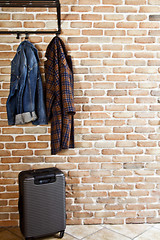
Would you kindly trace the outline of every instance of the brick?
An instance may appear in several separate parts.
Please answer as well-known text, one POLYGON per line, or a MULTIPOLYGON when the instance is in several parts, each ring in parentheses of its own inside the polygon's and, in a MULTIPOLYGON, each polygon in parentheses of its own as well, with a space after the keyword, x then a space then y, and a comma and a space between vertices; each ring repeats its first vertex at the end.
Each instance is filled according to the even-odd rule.
POLYGON ((94 74, 95 73, 110 73, 111 71, 112 70, 107 67, 91 67, 90 70, 90 72, 94 74))
POLYGON ((149 43, 155 43, 155 38, 153 37, 140 37, 138 38, 139 37, 135 38, 135 43, 144 43, 142 44, 149 43))
POLYGON ((121 126, 125 124, 125 121, 123 120, 106 120, 105 123, 106 126, 121 126))
POLYGON ((135 183, 139 182, 143 182, 144 178, 142 177, 125 177, 124 180, 124 182, 131 183, 137 182, 135 183))
POLYGON ((113 37, 112 41, 113 43, 117 43, 124 44, 122 43, 127 44, 131 44, 133 41, 133 39, 128 37, 113 37))
POLYGON ((38 127, 34 128, 25 128, 25 133, 28 134, 42 134, 47 133, 47 128, 45 127, 38 127))
POLYGON ((146 140, 146 137, 144 135, 140 134, 129 134, 131 135, 127 135, 127 139, 130 140, 146 140))
MULTIPOLYGON (((114 12, 114 7, 112 6, 96 6, 93 8, 93 12, 114 12)), ((93 18, 93 20, 94 20, 94 19, 93 18)))
POLYGON ((135 154, 133 155, 138 154, 143 154, 143 149, 132 149, 134 148, 131 149, 127 148, 129 149, 124 149, 123 152, 125 154, 132 154, 130 155, 135 154))
POLYGON ((124 49, 128 51, 140 51, 144 49, 144 46, 140 45, 128 45, 124 46, 124 49))
POLYGON ((109 50, 116 51, 121 51, 122 50, 122 46, 120 45, 115 44, 117 45, 109 45, 111 44, 105 45, 104 43, 103 48, 103 50, 111 51, 109 50))
POLYGON ((127 91, 125 90, 108 90, 107 93, 108 96, 126 96, 127 95, 127 91))
POLYGON ((95 149, 88 149, 84 150, 81 150, 79 151, 80 155, 95 155, 99 154, 99 150, 95 149))
POLYGON ((13 150, 12 153, 13 156, 23 156, 32 155, 33 153, 33 151, 31 150, 13 150))
MULTIPOLYGON (((137 84, 136 83, 132 83, 128 82, 129 83, 122 82, 120 83, 116 83, 116 88, 119 89, 128 89, 137 88, 137 84)), ((128 61, 129 61, 129 60, 128 59, 128 61)))
POLYGON ((126 35, 125 30, 105 30, 104 35, 109 36, 125 36, 126 35))
POLYGON ((137 224, 140 224, 145 222, 145 218, 127 218, 126 221, 126 223, 131 224, 135 224, 133 223, 137 224))
POLYGON ((112 170, 112 169, 116 170, 114 169, 121 169, 122 168, 122 164, 120 163, 102 163, 102 169, 112 170))
POLYGON ((124 219, 114 219, 110 218, 112 219, 105 218, 103 222, 105 224, 110 224, 117 225, 115 224, 119 225, 120 224, 124 224, 124 219))
POLYGON ((124 105, 116 105, 118 106, 114 105, 109 105, 111 106, 106 106, 105 109, 107 111, 124 111, 125 109, 124 105))
POLYGON ((160 15, 149 15, 149 21, 160 21, 160 15))
POLYGON ((43 22, 37 22, 33 21, 35 22, 24 22, 24 27, 27 28, 44 28, 45 27, 45 23, 43 22))
POLYGON ((157 69, 155 68, 150 67, 146 68, 145 67, 141 68, 138 68, 134 71, 137 73, 138 73, 148 74, 146 73, 150 74, 148 73, 152 74, 156 74, 157 73, 157 69))
POLYGON ((127 33, 128 36, 146 36, 147 35, 147 31, 145 30, 128 30, 127 33))
MULTIPOLYGON (((105 51, 101 52, 91 52, 90 55, 91 58, 106 58, 110 57, 110 53, 108 52, 103 52, 105 51)), ((91 77, 94 79, 94 76, 91 77)), ((98 82, 98 79, 97 80, 98 82)))
POLYGON ((155 99, 153 98, 145 97, 141 98, 143 97, 140 98, 140 97, 136 99, 136 102, 139 103, 156 103, 155 99))
POLYGON ((5 22, 1 22, 0 25, 1 28, 17 28, 22 27, 22 23, 20 22, 15 22, 17 21, 12 22, 8 21, 3 21, 5 22))
MULTIPOLYGON (((56 14, 48 14, 42 13, 44 14, 36 14, 36 20, 56 20, 57 19, 56 14)), ((32 16, 32 15, 31 14, 31 16, 32 16)))
POLYGON ((156 51, 160 49, 158 45, 147 45, 146 47, 147 51, 156 51))
POLYGON ((118 134, 113 134, 115 135, 111 134, 106 134, 105 137, 106 140, 124 140, 125 139, 124 135, 120 134, 122 135, 118 134))
POLYGON ((93 88, 96 89, 100 88, 101 89, 110 89, 114 88, 114 84, 113 83, 101 82, 99 83, 93 83, 93 88))
POLYGON ((149 35, 154 36, 159 36, 160 34, 160 30, 149 30, 149 35))
POLYGON ((117 7, 116 10, 117 13, 134 13, 138 12, 138 11, 137 7, 134 7, 130 6, 132 7, 128 6, 119 6, 121 7, 117 7))
POLYGON ((90 51, 97 51, 101 50, 100 46, 97 44, 82 44, 81 46, 81 50, 90 51))
MULTIPOLYGON (((128 105, 127 108, 128 111, 148 111, 148 106, 141 105, 137 106, 136 104, 134 105, 128 105)), ((134 126, 134 124, 137 125, 138 123, 139 126, 139 122, 141 126, 142 123, 145 124, 145 120, 143 120, 137 121, 137 119, 136 119, 137 123, 137 124, 136 124, 135 120, 128 120, 128 126, 130 124, 131 126, 132 122, 134 126)), ((131 94, 129 95, 134 95, 132 94, 131 94)))
MULTIPOLYGON (((79 29, 67 29, 65 30, 66 29, 62 30, 63 35, 65 36, 69 36, 73 35, 78 36, 80 35, 80 33, 79 29)), ((45 42, 45 39, 44 40, 45 42)), ((48 40, 47 41, 48 43, 48 40)))
POLYGON ((133 158, 130 156, 113 156, 113 162, 128 162, 133 161, 133 158))
POLYGON ((71 6, 71 11, 74 12, 90 12, 91 11, 91 7, 89 6, 71 6))
POLYGON ((92 0, 94 1, 86 0, 80 0, 79 3, 79 5, 99 5, 100 3, 100 1, 98 0, 92 0))
POLYGON ((132 189, 135 187, 131 184, 115 184, 115 187, 114 188, 118 190, 122 189, 127 190, 132 189))
POLYGON ((13 14, 12 17, 13 20, 34 20, 34 15, 32 14, 25 14, 21 13, 23 14, 17 13, 15 14, 13 14))
MULTIPOLYGON (((114 73, 129 74, 134 72, 134 69, 130 67, 114 67, 113 70, 114 73)), ((142 71, 144 74, 145 70, 147 73, 147 69, 139 69, 136 71, 141 73, 142 71)), ((157 72, 155 68, 154 70, 153 68, 149 70, 148 71, 148 72, 152 72, 156 73, 157 72)))
POLYGON ((116 118, 132 118, 133 117, 133 113, 129 112, 115 112, 114 114, 113 112, 113 117, 116 118))
POLYGON ((123 98, 114 98, 114 102, 117 103, 124 103, 122 104, 127 103, 134 103, 134 99, 133 98, 129 98, 125 97, 126 98, 121 97, 123 98))
POLYGON ((126 63, 127 66, 145 66, 146 64, 145 60, 139 60, 135 59, 137 60, 127 60, 126 63))
POLYGON ((159 5, 160 3, 160 1, 158 0, 150 0, 147 2, 151 5, 159 5))
POLYGON ((150 149, 146 149, 146 154, 157 155, 159 155, 159 151, 160 153, 159 149, 155 148, 152 149, 151 147, 150 149))
POLYGON ((160 218, 153 217, 155 218, 151 217, 148 217, 147 219, 147 223, 159 223, 160 219, 160 218))
POLYGON ((114 28, 115 26, 116 25, 112 22, 95 22, 93 26, 93 27, 98 28, 114 28))
MULTIPOLYGON (((88 42, 88 38, 86 37, 68 37, 68 42, 71 43, 87 43, 88 42)), ((77 53, 76 52, 76 54, 77 54, 77 53)))
POLYGON ((119 28, 137 28, 137 23, 135 22, 120 22, 116 24, 116 27, 119 28))
MULTIPOLYGON (((124 19, 124 15, 120 14, 111 14, 107 15, 108 14, 104 15, 104 20, 114 21, 115 19, 115 21, 122 20, 124 19)), ((104 8, 104 7, 103 6, 103 8, 104 8)))
POLYGON ((93 216, 93 213, 89 212, 74 212, 73 215, 74 217, 79 218, 89 218, 93 216))
POLYGON ((103 4, 108 5, 122 5, 123 3, 123 1, 121 0, 103 0, 103 4))
POLYGON ((98 113, 91 113, 90 116, 91 119, 99 119, 106 118, 110 118, 110 115, 109 114, 104 112, 105 113, 101 112, 103 113, 100 112, 96 112, 98 113))
POLYGON ((82 35, 95 36, 99 36, 103 35, 103 30, 93 29, 95 30, 89 29, 87 30, 82 30, 82 35))
POLYGON ((125 4, 128 5, 146 5, 146 0, 134 0, 136 1, 132 0, 125 0, 125 4))
POLYGON ((160 134, 149 134, 149 139, 155 140, 159 140, 160 138, 160 134))
POLYGON ((94 21, 98 20, 102 20, 102 15, 98 14, 82 14, 81 19, 84 20, 94 20, 94 21))
POLYGON ((117 155, 121 154, 121 151, 117 149, 113 150, 114 149, 103 149, 102 152, 103 155, 117 155))
POLYGON ((124 65, 124 61, 122 60, 104 60, 103 63, 104 65, 109 66, 117 66, 124 65))
POLYGON ((139 25, 140 28, 159 28, 159 23, 157 22, 141 22, 139 25))
POLYGON ((13 141, 13 137, 11 136, 5 135, 1 135, 0 140, 0 142, 10 142, 11 141, 12 142, 13 141))
POLYGON ((111 158, 109 157, 103 156, 99 156, 97 157, 93 156, 93 158, 91 155, 90 160, 90 162, 111 162, 111 158))
POLYGON ((145 15, 128 15, 127 18, 128 21, 143 21, 147 19, 147 16, 145 15))
POLYGON ((111 133, 111 128, 107 127, 93 127, 92 129, 91 127, 91 132, 94 133, 111 133))
POLYGON ((86 60, 81 60, 81 65, 84 66, 96 66, 101 65, 101 61, 99 60, 94 60, 90 59, 92 60, 88 60, 84 59, 86 60))
POLYGON ((112 99, 108 97, 96 97, 92 99, 91 102, 94 103, 111 103, 112 101, 112 99))
POLYGON ((155 118, 155 114, 151 112, 146 112, 148 113, 144 112, 137 112, 136 114, 135 112, 135 117, 138 118, 155 118))
POLYGON ((31 143, 28 143, 28 147, 32 149, 37 148, 35 149, 42 148, 46 148, 44 149, 48 148, 48 143, 42 142, 43 143, 39 142, 33 143, 35 142, 31 143))
MULTIPOLYGON (((98 170, 93 170, 92 169, 91 174, 92 177, 96 177, 101 176, 99 177, 107 176, 111 176, 111 175, 110 171, 103 170, 97 171, 98 170)), ((105 190, 104 188, 103 190, 105 190)))
POLYGON ((133 132, 133 128, 131 127, 114 127, 113 129, 113 133, 129 133, 133 132))
POLYGON ((154 53, 149 53, 147 52, 143 53, 137 52, 136 54, 135 52, 135 57, 138 58, 154 58, 154 53))
POLYGON ((147 133, 154 132, 154 128, 150 127, 146 128, 148 127, 136 127, 135 130, 135 132, 142 133, 147 133))
POLYGON ((6 149, 25 149, 26 148, 26 144, 24 143, 6 143, 5 145, 6 149))
POLYGON ((92 24, 89 22, 71 22, 71 27, 74 28, 91 28, 92 24))
POLYGON ((4 158, 6 157, 3 158, 2 156, 1 161, 3 163, 19 163, 21 159, 20 157, 10 157, 4 158))
POLYGON ((139 169, 144 168, 144 164, 138 163, 124 163, 123 167, 125 168, 123 169, 139 169))
POLYGON ((89 171, 69 171, 69 176, 72 177, 78 177, 89 176, 89 171))
POLYGON ((127 197, 128 193, 127 195, 127 192, 123 191, 119 192, 120 191, 113 191, 115 192, 111 192, 107 193, 109 194, 109 197, 127 197))

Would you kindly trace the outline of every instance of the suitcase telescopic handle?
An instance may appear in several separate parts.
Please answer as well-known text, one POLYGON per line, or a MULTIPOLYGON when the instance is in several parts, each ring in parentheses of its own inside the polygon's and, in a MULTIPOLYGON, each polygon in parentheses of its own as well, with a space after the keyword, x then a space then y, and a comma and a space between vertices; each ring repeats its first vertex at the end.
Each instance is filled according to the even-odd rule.
POLYGON ((52 183, 56 181, 56 179, 55 175, 51 174, 47 174, 49 175, 44 175, 34 176, 34 183, 37 184, 37 185, 42 184, 52 183))

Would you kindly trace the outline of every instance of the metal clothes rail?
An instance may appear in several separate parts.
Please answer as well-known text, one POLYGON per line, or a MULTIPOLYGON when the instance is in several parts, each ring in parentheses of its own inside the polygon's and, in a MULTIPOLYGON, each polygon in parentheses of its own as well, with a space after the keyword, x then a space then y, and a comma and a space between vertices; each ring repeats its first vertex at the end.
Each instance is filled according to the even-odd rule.
POLYGON ((39 8, 43 7, 52 8, 56 8, 57 12, 57 20, 58 30, 54 31, 48 30, 43 30, 37 31, 39 30, 33 31, 28 30, 26 31, 10 31, 8 30, 4 31, 0 31, 0 34, 17 34, 17 39, 19 39, 19 37, 21 34, 25 34, 27 39, 29 34, 55 34, 57 35, 61 33, 61 10, 59 0, 0 0, 0 7, 34 7, 39 8))

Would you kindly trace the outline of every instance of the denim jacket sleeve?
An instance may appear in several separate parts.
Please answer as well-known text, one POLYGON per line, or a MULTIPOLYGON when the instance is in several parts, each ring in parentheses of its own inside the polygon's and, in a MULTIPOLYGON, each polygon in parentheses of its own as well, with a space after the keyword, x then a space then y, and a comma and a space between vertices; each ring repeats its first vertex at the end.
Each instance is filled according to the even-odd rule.
POLYGON ((10 125, 14 125, 15 123, 15 117, 18 112, 19 112, 20 108, 20 99, 22 95, 23 90, 23 86, 25 86, 25 81, 27 73, 26 68, 26 58, 23 50, 20 54, 19 51, 15 56, 11 63, 11 71, 10 88, 10 92, 8 97, 6 106, 7 108, 8 124, 10 125), (20 63, 24 63, 22 68, 20 68, 20 64, 20 63), (21 85, 21 92, 20 89, 20 83, 21 85), (20 72, 19 70, 20 69, 20 72))

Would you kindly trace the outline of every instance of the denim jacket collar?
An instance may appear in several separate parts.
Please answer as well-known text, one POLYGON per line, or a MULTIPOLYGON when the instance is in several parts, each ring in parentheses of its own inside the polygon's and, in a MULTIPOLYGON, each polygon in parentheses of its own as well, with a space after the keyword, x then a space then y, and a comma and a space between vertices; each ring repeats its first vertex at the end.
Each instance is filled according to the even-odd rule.
POLYGON ((23 49, 27 47, 31 48, 33 50, 37 60, 39 63, 39 58, 37 50, 34 45, 30 42, 26 40, 22 41, 24 42, 21 42, 17 49, 17 53, 23 49))

